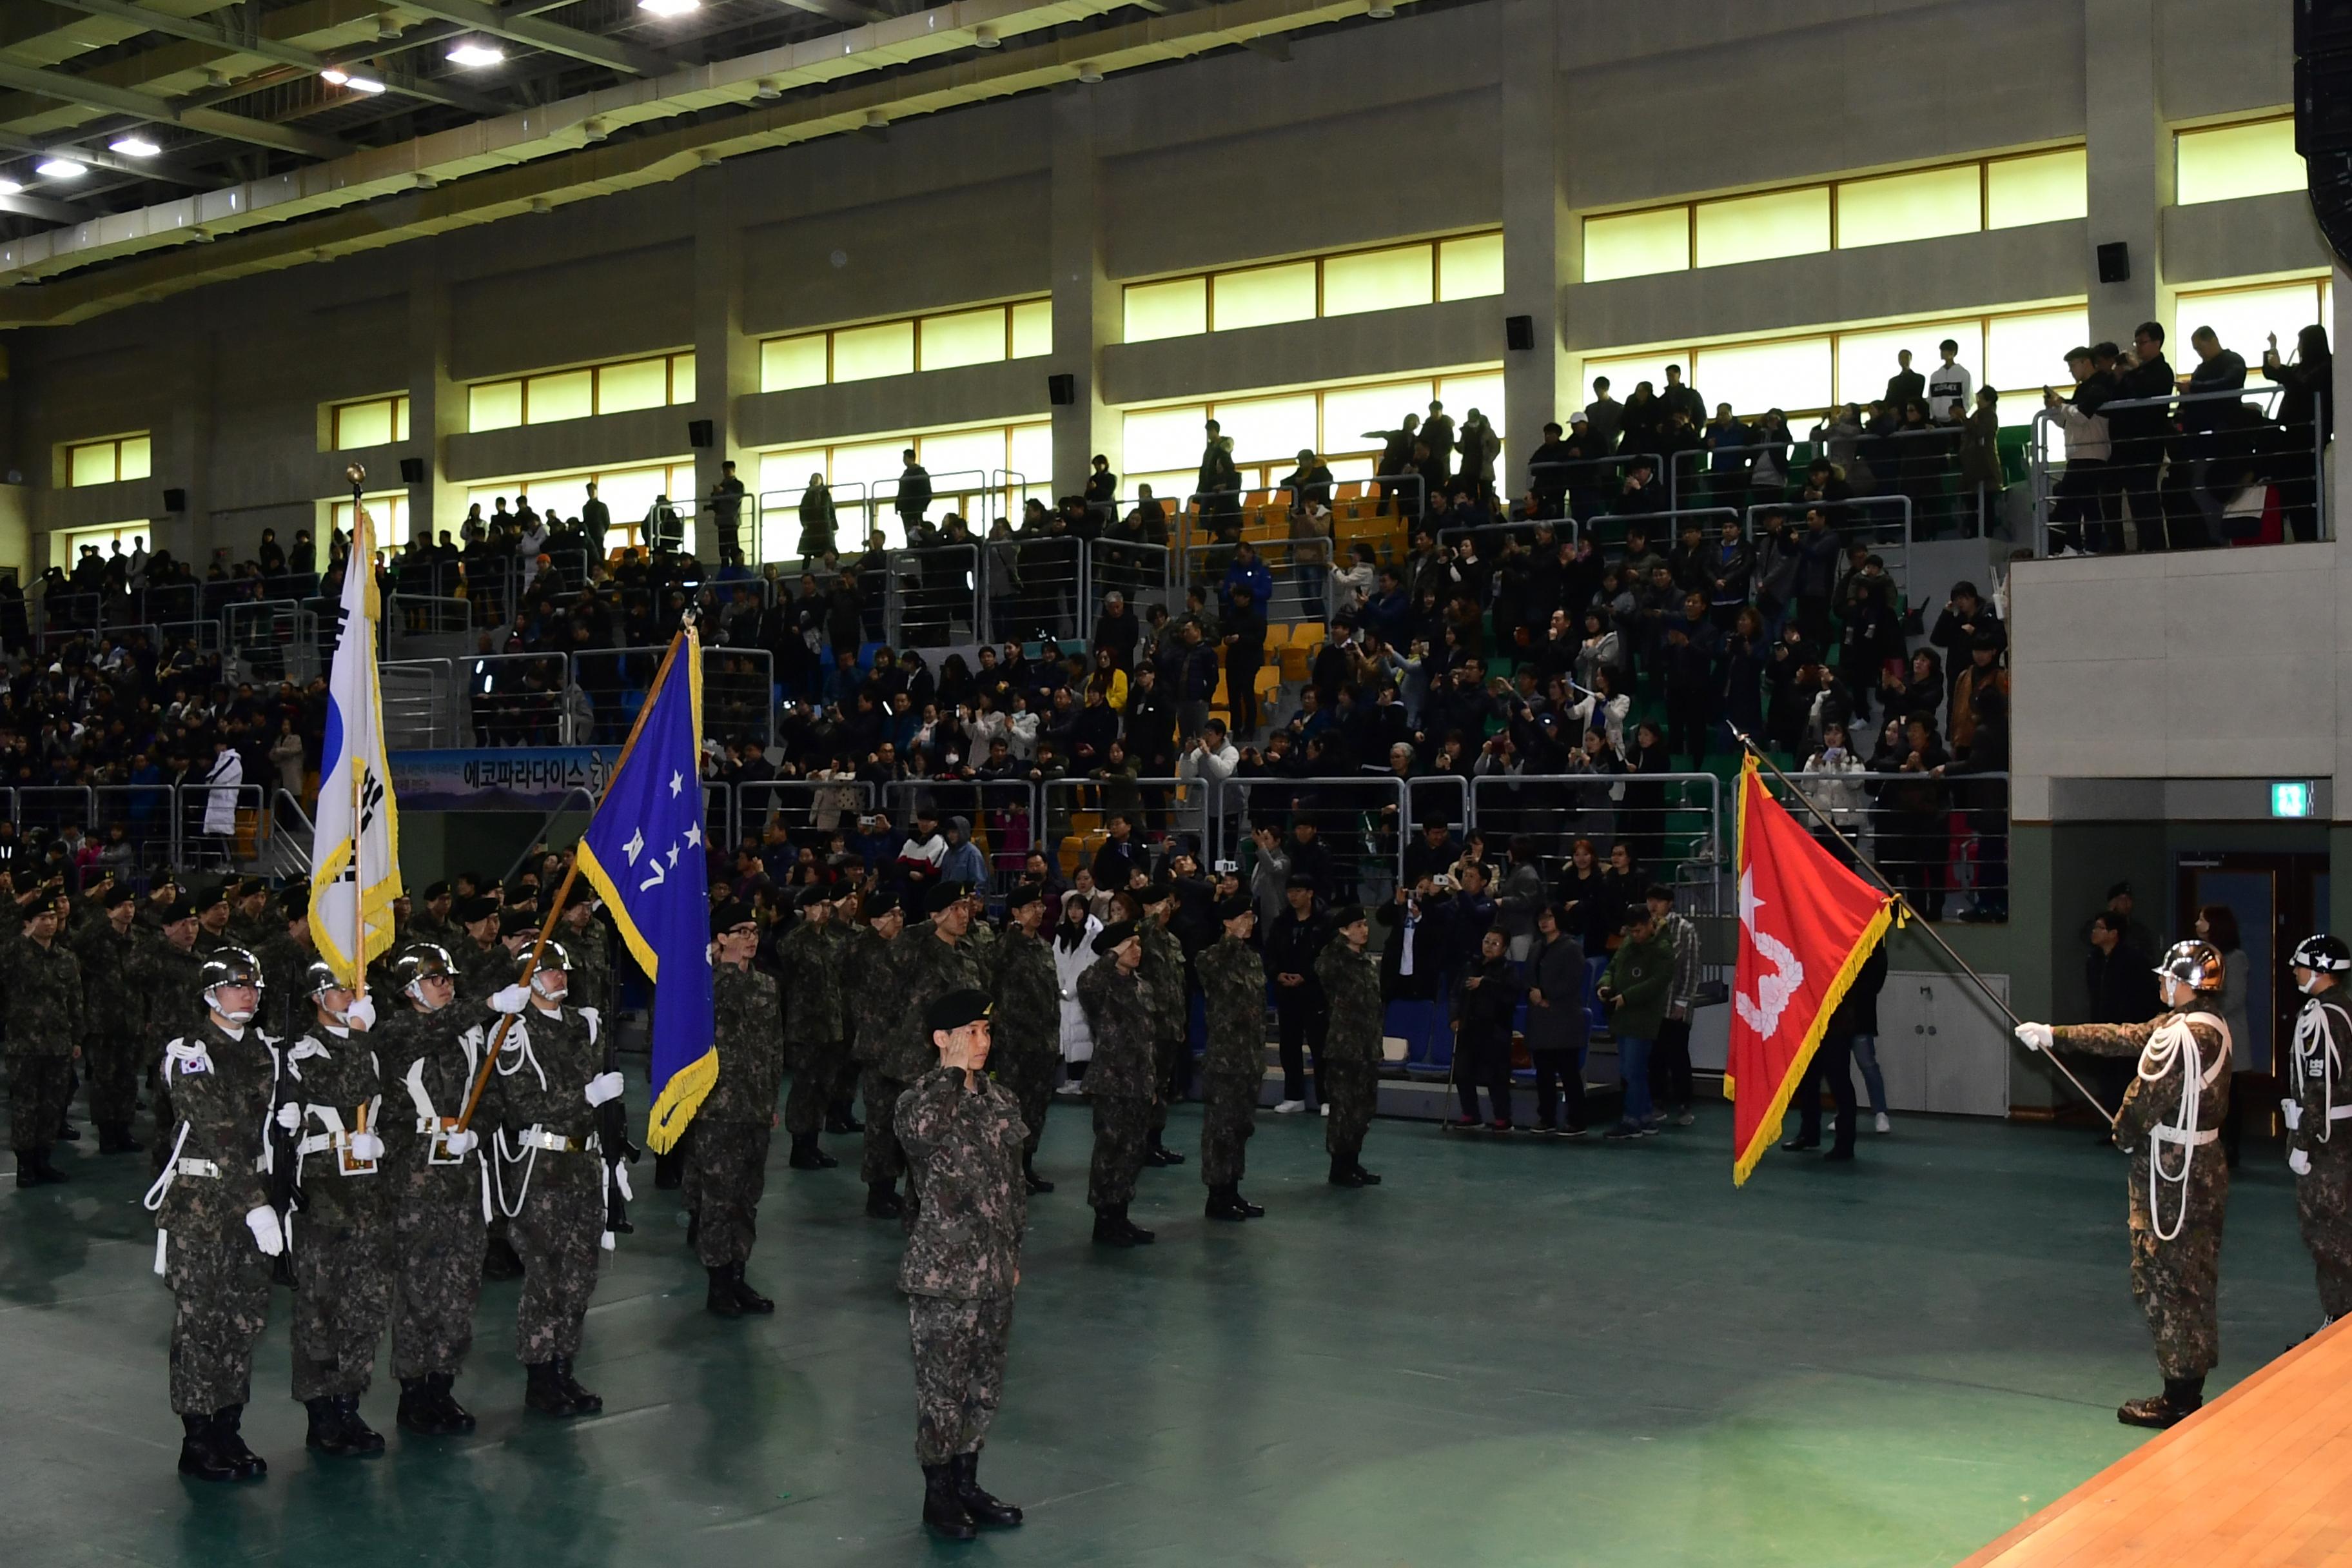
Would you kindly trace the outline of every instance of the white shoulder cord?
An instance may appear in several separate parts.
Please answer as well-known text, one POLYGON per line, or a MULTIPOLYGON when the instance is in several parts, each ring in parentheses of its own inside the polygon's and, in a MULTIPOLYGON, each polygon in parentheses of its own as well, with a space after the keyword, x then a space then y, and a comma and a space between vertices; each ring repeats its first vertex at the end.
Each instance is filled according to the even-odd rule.
MULTIPOLYGON (((2342 1007, 2315 997, 2306 1004, 2297 1019, 2294 1040, 2294 1053, 2300 1076, 2318 1080, 2323 1090, 2320 1124, 2315 1140, 2324 1144, 2331 1140, 2333 1123, 2340 1119, 2333 1097, 2334 1080, 2342 1065, 2334 1033, 2322 1015, 2329 1010, 2337 1014, 2339 1021, 2352 1026, 2342 1007)), ((2346 1116, 2352 1116, 2352 1106, 2346 1107, 2346 1116)))
POLYGON ((2150 1130, 2149 1167, 2151 1224, 2158 1241, 2176 1240, 2185 1224, 2190 1176, 2196 1148, 2216 1141, 2216 1131, 2200 1128, 2201 1089, 2214 1082, 2231 1054, 2227 1024, 2209 1013, 2178 1015, 2158 1026, 2144 1048, 2137 1068, 2139 1080, 2153 1084, 2169 1078, 2177 1065, 2182 1068, 2181 1102, 2172 1121, 2159 1119, 2150 1130), (2190 1025, 2202 1021, 2221 1036, 2221 1047, 2210 1067, 2204 1063, 2190 1025), (2161 1194, 2168 1184, 2179 1190, 2173 1224, 2168 1229, 2162 1215, 2161 1194), (2162 1152, 2168 1143, 2180 1149, 2179 1169, 2167 1171, 2162 1152))
MULTIPOLYGON (((489 1173, 496 1185, 498 1209, 509 1220, 517 1216, 526 1199, 540 1150, 535 1146, 518 1152, 509 1152, 508 1129, 501 1125, 495 1133, 496 1154, 489 1173), (507 1202, 503 1174, 505 1166, 519 1163, 524 1167, 511 1206, 507 1202)), ((527 1063, 532 1069, 543 1092, 547 1085, 544 1072, 536 1060, 524 1020, 516 1015, 497 1060, 496 1069, 502 1078, 516 1075, 527 1063), (504 1065, 509 1051, 517 1055, 513 1067, 504 1065)))

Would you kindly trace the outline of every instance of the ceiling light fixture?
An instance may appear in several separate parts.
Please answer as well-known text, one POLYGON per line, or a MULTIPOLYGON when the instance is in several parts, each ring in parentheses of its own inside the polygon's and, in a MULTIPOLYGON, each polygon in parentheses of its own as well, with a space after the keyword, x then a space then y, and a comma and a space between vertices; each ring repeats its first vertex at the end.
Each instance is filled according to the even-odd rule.
POLYGON ((137 134, 127 134, 115 138, 110 144, 110 151, 128 157, 143 158, 156 156, 162 149, 157 144, 137 134))
POLYGON ((347 84, 351 79, 350 74, 336 66, 321 68, 320 74, 321 79, 331 84, 340 86, 347 84))
POLYGON ((638 0, 639 9, 656 16, 669 17, 688 14, 699 8, 700 0, 638 0))
POLYGON ((355 75, 348 78, 347 85, 352 91, 366 94, 383 94, 386 89, 386 84, 381 80, 355 75))
POLYGON ((478 38, 468 37, 461 40, 448 50, 446 58, 456 66, 471 68, 494 66, 503 62, 506 57, 502 47, 478 38))
POLYGON ((14 195, 21 194, 24 188, 20 183, 9 179, 0 178, 0 195, 14 195))
POLYGON ((582 127, 584 140, 588 144, 601 143, 606 140, 610 131, 603 120, 593 117, 583 121, 582 127))
POLYGON ((530 209, 534 214, 543 216, 552 212, 553 205, 547 197, 540 196, 531 199, 530 209))
POLYGON ((1383 20, 1393 18, 1396 14, 1393 5, 1381 3, 1376 3, 1368 6, 1366 15, 1370 19, 1383 20))
POLYGON ((780 85, 772 78, 761 78, 755 83, 754 98, 765 100, 778 100, 782 96, 780 85))
POLYGON ((1083 83, 1095 84, 1101 82, 1104 79, 1099 68, 1090 61, 1079 62, 1077 68, 1077 79, 1083 83))
POLYGON ((975 47, 982 49, 993 49, 1000 47, 1000 38, 993 28, 985 26, 975 28, 973 41, 975 47))
POLYGON ((85 165, 67 158, 47 158, 37 164, 36 172, 44 177, 63 180, 78 179, 87 173, 85 165))

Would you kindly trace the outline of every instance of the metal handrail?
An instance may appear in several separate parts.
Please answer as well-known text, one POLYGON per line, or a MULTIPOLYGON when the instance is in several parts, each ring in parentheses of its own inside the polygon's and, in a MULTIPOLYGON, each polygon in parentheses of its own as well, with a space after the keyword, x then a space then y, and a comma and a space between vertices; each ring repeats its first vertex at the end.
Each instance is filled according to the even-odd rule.
MULTIPOLYGON (((1391 773, 1366 776, 1289 778, 1259 777, 1255 778, 1229 777, 1216 782, 1212 791, 1213 803, 1212 824, 1217 832, 1219 858, 1238 859, 1239 838, 1228 846, 1223 838, 1227 824, 1257 826, 1250 815, 1249 797, 1253 790, 1308 794, 1328 790, 1369 791, 1383 784, 1393 786, 1395 809, 1400 824, 1408 818, 1410 807, 1409 782, 1391 773), (1240 795, 1237 808, 1234 803, 1236 791, 1240 795)), ((1404 868, 1404 847, 1410 835, 1399 833, 1395 855, 1395 876, 1401 883, 1404 868)), ((1360 811, 1364 808, 1350 805, 1335 808, 1343 813, 1360 811)), ((1369 815, 1383 815, 1376 807, 1369 815)))
MULTIPOLYGON (((2114 411, 2176 411, 2183 405, 2228 403, 2256 407, 2263 421, 2284 433, 2295 428, 2276 421, 2276 410, 2288 388, 2274 383, 2210 393, 2180 393, 2147 398, 2112 400, 2101 405, 2094 416, 2104 420, 2114 411)), ((2048 556, 2053 462, 2050 431, 2060 424, 2059 411, 2046 406, 2034 412, 2027 452, 2037 555, 2048 556)), ((2315 537, 2322 540, 2331 539, 2328 487, 2325 476, 2326 418, 2324 395, 2316 402, 2310 427, 2312 467, 2311 482, 2315 537)), ((2115 446, 2111 446, 2110 466, 2116 468, 2153 467, 2147 464, 2126 464, 2115 446)), ((2168 430, 2155 437, 2123 437, 2120 444, 2167 439, 2176 432, 2168 430)), ((2228 430, 2184 432, 2192 436, 2227 436, 2228 430)), ((2123 520, 2116 517, 2107 526, 2120 528, 2123 520)), ((2065 465, 2061 459, 2057 465, 2062 475, 2065 465)))
MULTIPOLYGON (((1534 789, 1566 790, 1573 794, 1597 793, 1606 806, 1589 808, 1610 816, 1611 826, 1601 832, 1604 842, 1595 846, 1604 854, 1615 837, 1616 818, 1624 812, 1627 788, 1679 786, 1700 789, 1706 800, 1703 809, 1687 805, 1661 806, 1662 814, 1699 812, 1704 830, 1692 847, 1703 852, 1676 855, 1674 865, 1722 868, 1728 837, 1722 816, 1722 779, 1707 772, 1644 773, 1576 773, 1558 774, 1486 773, 1470 779, 1470 829, 1481 832, 1510 831, 1513 825, 1491 797, 1534 789)), ((1591 833, 1579 833, 1577 815, 1560 815, 1557 806, 1544 806, 1555 837, 1591 837, 1591 833)), ((1641 835, 1657 839, 1662 852, 1666 826, 1663 817, 1655 829, 1641 835)))

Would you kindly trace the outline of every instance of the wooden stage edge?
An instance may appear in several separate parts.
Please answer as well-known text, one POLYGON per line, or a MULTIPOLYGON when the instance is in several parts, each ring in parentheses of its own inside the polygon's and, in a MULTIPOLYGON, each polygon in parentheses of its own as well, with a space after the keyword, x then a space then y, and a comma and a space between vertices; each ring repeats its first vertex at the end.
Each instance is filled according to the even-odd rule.
MULTIPOLYGON (((2352 1331, 2348 1318, 2272 1361, 2179 1426, 2151 1440, 1965 1560, 1958 1568, 2138 1568, 2142 1565, 2254 1568, 2258 1565, 2352 1565, 2352 1331)), ((2130 1394, 2155 1390, 2159 1381, 2151 1363, 2145 1388, 2120 1391, 2130 1394)))

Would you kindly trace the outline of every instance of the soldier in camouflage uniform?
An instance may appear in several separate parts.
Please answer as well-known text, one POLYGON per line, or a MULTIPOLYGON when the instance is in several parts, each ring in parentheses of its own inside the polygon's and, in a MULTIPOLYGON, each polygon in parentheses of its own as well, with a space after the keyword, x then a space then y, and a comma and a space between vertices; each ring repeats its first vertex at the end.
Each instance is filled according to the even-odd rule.
POLYGON ((414 912, 405 933, 404 946, 428 942, 450 951, 464 933, 451 919, 453 897, 449 881, 440 880, 428 885, 424 893, 422 904, 414 912))
POLYGON ((825 1123, 846 1045, 839 957, 832 929, 833 904, 823 887, 803 889, 798 900, 800 919, 775 945, 776 963, 788 983, 784 996, 783 1050, 793 1078, 783 1112, 783 1125, 791 1139, 790 1167, 803 1170, 833 1169, 839 1162, 818 1147, 818 1137, 825 1123))
POLYGON ((1211 1219, 1241 1220, 1262 1216, 1264 1208, 1243 1198, 1238 1184, 1245 1170, 1246 1142, 1253 1134, 1265 1077, 1266 984, 1262 958, 1251 942, 1255 923, 1255 903, 1244 894, 1221 900, 1216 910, 1224 929, 1222 939, 1198 954, 1194 965, 1204 996, 1208 1034, 1202 1077, 1202 1179, 1209 1191, 1204 1212, 1211 1219))
POLYGON ((308 887, 289 887, 279 900, 279 929, 252 951, 263 967, 270 1032, 282 1040, 293 1040, 314 1027, 315 1003, 308 984, 310 969, 320 956, 310 931, 308 887))
POLYGON ((1060 1068, 1058 977, 1051 950, 1042 937, 1046 906, 1044 887, 1034 882, 1015 886, 1007 901, 1008 925, 990 946, 987 961, 994 1079, 1013 1094, 1028 1131, 1024 1143, 1023 1172, 1029 1194, 1051 1194, 1055 1185, 1038 1176, 1033 1165, 1060 1068))
POLYGON ((756 1236, 756 1222, 782 1071, 782 1039, 776 981, 751 963, 760 940, 755 917, 750 907, 732 901, 711 916, 718 961, 714 968, 715 1038, 719 1062, 717 1080, 692 1119, 697 1130, 684 1178, 688 1202, 696 1214, 696 1246, 709 1279, 706 1310, 726 1318, 773 1311, 773 1303, 745 1282, 745 1267, 756 1236))
POLYGON ((575 968, 572 971, 573 990, 583 1005, 598 1007, 602 1016, 609 1016, 615 999, 612 994, 612 967, 610 934, 604 923, 595 918, 600 904, 583 878, 577 882, 562 911, 561 937, 575 968))
POLYGON ((1143 959, 1142 942, 1134 922, 1122 921, 1107 927, 1094 940, 1098 960, 1080 974, 1077 994, 1092 1037, 1094 1052, 1085 1080, 1092 1107, 1095 1133, 1087 1199, 1097 1214, 1092 1239, 1099 1245, 1128 1247, 1150 1244, 1155 1233, 1134 1225, 1127 1215, 1148 1147, 1156 1066, 1150 1005, 1139 973, 1143 959))
POLYGON ((271 1259, 284 1251, 283 1219, 269 1202, 263 1177, 278 1062, 275 1044, 253 1023, 261 1003, 258 964, 230 948, 203 962, 196 978, 205 1021, 163 1046, 163 1068, 179 1117, 169 1142, 171 1156, 144 1201, 159 1230, 157 1265, 174 1295, 175 1310, 170 1345, 170 1398, 184 1425, 180 1473, 215 1482, 266 1475, 266 1462, 245 1445, 238 1427, 249 1393, 252 1351, 268 1323, 271 1259))
MULTIPOLYGON (((923 1026, 924 1011, 932 1001, 955 991, 982 989, 981 974, 969 942, 975 902, 959 887, 944 884, 933 887, 927 898, 928 920, 908 924, 891 944, 890 985, 884 1005, 887 1034, 877 1068, 884 1092, 868 1100, 868 1150, 874 1148, 877 1121, 884 1145, 900 1166, 905 1163, 892 1123, 897 1100, 908 1086, 929 1071, 937 1055, 923 1026)), ((918 1191, 910 1184, 901 1210, 914 1206, 918 1191)), ((877 1205, 869 1200, 868 1214, 877 1213, 877 1205)))
POLYGON ((486 895, 476 895, 457 905, 455 911, 462 929, 461 941, 446 951, 457 966, 457 1001, 470 1009, 484 1002, 489 994, 510 984, 519 966, 514 954, 501 939, 502 915, 498 900, 486 895))
MULTIPOLYGON (((231 910, 224 933, 226 940, 261 958, 261 948, 283 933, 277 923, 270 920, 270 890, 267 879, 254 876, 232 883, 227 889, 231 910)), ((289 977, 285 989, 290 993, 302 990, 299 974, 289 977)), ((265 996, 272 990, 272 978, 265 972, 265 996)))
MULTIPOLYGON (((598 1108, 623 1093, 622 1075, 605 1068, 599 1013, 566 1005, 569 956, 560 942, 547 942, 528 981, 492 994, 491 1010, 516 1021, 503 1033, 488 1100, 499 1127, 492 1166, 494 1188, 524 1273, 518 1306, 516 1354, 527 1370, 526 1405, 556 1417, 593 1414, 604 1408, 601 1398, 579 1384, 572 1372, 596 1279, 600 1241, 606 1245, 605 1168, 599 1156, 598 1108)), ((487 1024, 476 1026, 488 1046, 497 1030, 487 1024)))
POLYGON ((2352 970, 2352 948, 2332 935, 2307 938, 2293 953, 2290 970, 2306 999, 2297 1020, 2287 1079, 2291 1096, 2281 1102, 2290 1142, 2289 1163, 2296 1177, 2297 1213, 2303 1237, 2314 1259, 2325 1325, 2352 1313, 2352 1007, 2348 1007, 2344 979, 2352 970))
POLYGON ((1150 1009, 1154 1058, 1154 1095, 1145 1158, 1147 1165, 1165 1167, 1183 1163, 1186 1156, 1167 1147, 1163 1140, 1169 1110, 1182 1067, 1181 1056, 1189 1050, 1189 1010, 1182 949, 1167 924, 1174 908, 1173 888, 1164 882, 1155 882, 1142 890, 1143 918, 1136 923, 1143 949, 1141 977, 1150 1009))
POLYGON ((136 1110, 141 1060, 155 1042, 141 1038, 142 1012, 133 971, 139 944, 134 931, 138 894, 128 886, 114 886, 103 895, 103 915, 81 924, 71 943, 80 970, 84 998, 82 1059, 88 1084, 90 1119, 99 1131, 99 1152, 139 1152, 144 1148, 131 1136, 136 1110))
POLYGON ((1377 959, 1368 952, 1370 921, 1361 906, 1344 906, 1329 917, 1335 937, 1316 959, 1316 973, 1325 996, 1327 1014, 1325 1042, 1318 1059, 1324 1064, 1328 1109, 1325 1138, 1331 1163, 1328 1180, 1333 1184, 1357 1188, 1379 1184, 1381 1179, 1360 1165, 1360 1151, 1377 1105, 1379 1071, 1385 1031, 1377 959))
POLYGON ((72 1087, 73 1063, 86 1032, 80 965, 58 935, 64 911, 61 900, 36 901, 21 910, 23 940, 10 945, 5 990, 11 1145, 16 1156, 19 1188, 67 1181, 52 1161, 51 1149, 64 1121, 72 1087))
POLYGON ((229 895, 230 883, 216 881, 202 885, 190 892, 189 906, 197 917, 198 928, 195 939, 195 950, 200 958, 230 949, 249 953, 251 950, 234 941, 227 932, 233 911, 229 895))
POLYGON ((455 964, 438 945, 418 942, 396 956, 392 972, 398 996, 369 1034, 390 1106, 382 1124, 386 1151, 383 1178, 392 1184, 397 1268, 392 1329, 392 1366, 402 1385, 397 1417, 402 1429, 425 1436, 472 1432, 476 1421, 451 1393, 470 1345, 474 1311, 482 1281, 488 1177, 477 1131, 459 1128, 480 1060, 471 1010, 457 1005, 455 964))
POLYGON ((847 942, 841 960, 842 991, 855 1027, 851 1051, 860 1068, 860 1089, 866 1110, 861 1176, 869 1190, 866 1213, 876 1217, 898 1217, 904 1210, 895 1184, 905 1163, 891 1129, 891 1109, 904 1084, 893 1085, 881 1071, 896 1016, 895 977, 896 942, 904 931, 905 917, 894 895, 880 893, 864 900, 860 925, 847 942))
POLYGON ((2133 1290, 2148 1321, 2166 1387, 2162 1394, 2125 1403, 2116 1413, 2124 1424, 2168 1428, 2200 1408, 2206 1374, 2219 1360, 2218 1264, 2229 1180, 2226 1163, 2214 1142, 2228 1115, 2232 1042, 2219 1010, 2224 963, 2217 949, 2189 940, 2173 945, 2157 969, 2166 1013, 2147 1023, 2131 1025, 2019 1025, 2016 1037, 2031 1048, 2048 1051, 2053 1043, 2093 1055, 2137 1057, 2137 1069, 2115 1124, 2116 1146, 2130 1159, 2127 1183, 2133 1290))
POLYGON ((152 1173, 160 1173, 167 1161, 170 1130, 176 1121, 170 1097, 169 1076, 163 1071, 162 1042, 199 1027, 205 1015, 197 979, 203 960, 194 948, 201 929, 193 908, 182 900, 162 906, 159 924, 137 937, 131 966, 139 1013, 137 1040, 150 1081, 156 1137, 151 1147, 152 1173))
POLYGON ((949 1539, 972 1540, 976 1524, 1018 1526, 1023 1513, 980 1488, 976 1462, 1001 1399, 1026 1209, 1020 1152, 1026 1131, 1013 1094, 986 1076, 991 1034, 988 996, 977 989, 957 989, 928 1000, 917 1022, 934 1049, 934 1066, 903 1093, 892 1114, 909 1163, 911 1189, 919 1194, 898 1280, 908 1298, 918 1403, 917 1454, 926 1479, 923 1522, 949 1539))
POLYGON ((295 1281, 291 1334, 292 1394, 308 1413, 307 1447, 331 1457, 380 1452, 385 1441, 358 1413, 390 1313, 395 1252, 394 1178, 385 1171, 383 1084, 369 1033, 374 1020, 373 1004, 343 987, 324 960, 314 960, 291 989, 307 1001, 312 1015, 307 1028, 282 1049, 277 1116, 291 1138, 302 1206, 286 1224, 295 1281))
POLYGON ((824 1121, 824 1133, 835 1136, 861 1136, 865 1129, 856 1111, 862 1069, 851 1047, 856 1026, 856 1005, 845 984, 845 962, 856 932, 863 928, 862 901, 852 882, 840 882, 830 889, 833 915, 826 928, 829 964, 841 996, 841 1037, 833 1057, 834 1068, 824 1121))

